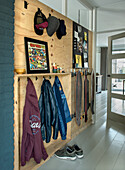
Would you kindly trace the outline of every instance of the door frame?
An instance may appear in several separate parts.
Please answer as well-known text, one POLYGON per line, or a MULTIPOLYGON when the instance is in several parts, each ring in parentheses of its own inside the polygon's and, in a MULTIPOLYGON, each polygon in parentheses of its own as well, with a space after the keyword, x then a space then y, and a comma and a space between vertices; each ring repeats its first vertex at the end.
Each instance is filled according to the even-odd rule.
POLYGON ((112 81, 111 83, 112 78, 125 79, 125 74, 112 74, 112 59, 118 59, 125 58, 125 53, 119 54, 113 54, 112 56, 112 40, 120 39, 121 38, 125 37, 125 32, 120 34, 119 34, 108 37, 108 68, 107 83, 108 92, 107 95, 107 120, 110 119, 111 119, 120 123, 125 123, 125 116, 123 115, 121 115, 111 111, 111 98, 115 98, 125 100, 125 95, 119 94, 117 94, 111 93, 111 89, 112 81))

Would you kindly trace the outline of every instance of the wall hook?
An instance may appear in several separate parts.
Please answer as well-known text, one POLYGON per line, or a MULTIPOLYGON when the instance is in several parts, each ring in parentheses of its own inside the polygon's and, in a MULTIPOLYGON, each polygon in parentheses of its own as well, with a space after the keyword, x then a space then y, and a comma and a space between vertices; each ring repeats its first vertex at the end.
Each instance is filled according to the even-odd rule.
POLYGON ((36 77, 36 81, 38 79, 37 75, 36 77))
POLYGON ((29 3, 26 1, 24 1, 24 7, 26 10, 29 3))

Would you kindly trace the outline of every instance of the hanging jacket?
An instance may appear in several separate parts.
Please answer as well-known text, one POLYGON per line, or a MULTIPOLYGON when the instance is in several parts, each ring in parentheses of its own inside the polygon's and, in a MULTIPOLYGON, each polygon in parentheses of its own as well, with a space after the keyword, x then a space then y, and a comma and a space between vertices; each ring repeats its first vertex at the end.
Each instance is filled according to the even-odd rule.
POLYGON ((21 164, 23 167, 26 163, 26 161, 29 161, 31 157, 34 157, 34 160, 38 163, 40 163, 42 157, 45 160, 48 156, 44 147, 42 138, 40 128, 41 128, 40 113, 38 105, 38 101, 36 93, 35 88, 31 80, 32 79, 28 79, 28 83, 26 89, 26 95, 24 108, 23 113, 23 132, 21 148, 21 164))
POLYGON ((62 86, 60 81, 58 77, 56 75, 55 80, 53 86, 53 90, 55 95, 57 108, 58 108, 59 124, 59 128, 62 139, 63 140, 67 139, 66 138, 67 132, 67 124, 70 120, 71 121, 70 113, 67 102, 65 94, 64 94, 62 86))
POLYGON ((52 131, 51 126, 53 126, 53 139, 57 139, 58 135, 58 115, 56 103, 55 98, 51 84, 49 80, 44 79, 43 83, 41 87, 41 94, 39 100, 39 106, 41 118, 41 131, 43 140, 47 139, 46 140, 46 143, 50 142, 52 131))

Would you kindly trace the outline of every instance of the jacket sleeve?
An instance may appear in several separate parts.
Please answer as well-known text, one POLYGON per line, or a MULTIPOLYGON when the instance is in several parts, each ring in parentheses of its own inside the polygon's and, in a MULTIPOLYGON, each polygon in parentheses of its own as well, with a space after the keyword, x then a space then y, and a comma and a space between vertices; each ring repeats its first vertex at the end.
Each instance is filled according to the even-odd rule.
MULTIPOLYGON (((27 152, 26 154, 26 152, 29 146, 29 141, 30 143, 28 135, 30 136, 31 135, 32 136, 31 128, 30 128, 28 116, 27 113, 29 112, 28 108, 29 109, 27 106, 27 101, 25 107, 24 105, 23 118, 23 133, 22 137, 21 150, 21 164, 23 167, 26 163, 27 158, 27 154, 31 155, 30 154, 30 153, 27 152)), ((32 150, 32 145, 30 148, 31 152, 32 150)))
POLYGON ((22 140, 21 149, 21 166, 24 166, 26 163, 25 155, 26 145, 27 134, 24 130, 23 132, 22 140))
POLYGON ((58 86, 62 101, 62 102, 64 109, 65 116, 66 120, 66 124, 67 123, 71 121, 71 118, 69 108, 68 106, 66 97, 64 92, 63 89, 62 85, 58 77, 56 77, 55 80, 56 85, 58 86))
POLYGON ((43 92, 43 85, 41 88, 41 94, 39 100, 39 106, 41 121, 41 128, 42 138, 44 141, 46 137, 45 136, 45 114, 44 116, 45 112, 44 114, 45 109, 44 111, 44 105, 43 92))
POLYGON ((58 135, 58 110, 57 109, 55 97, 52 87, 50 89, 50 100, 51 114, 51 124, 53 127, 53 139, 57 139, 58 135))
POLYGON ((57 87, 56 83, 54 83, 53 88, 54 93, 56 102, 56 104, 58 112, 57 111, 58 115, 58 125, 60 126, 58 126, 61 136, 62 140, 65 140, 66 138, 67 130, 67 126, 65 118, 64 109, 63 109, 61 97, 58 86, 57 87))
POLYGON ((67 102, 66 95, 65 97, 64 91, 61 95, 61 97, 64 109, 65 116, 66 120, 66 124, 67 123, 71 121, 71 118, 69 108, 67 102))

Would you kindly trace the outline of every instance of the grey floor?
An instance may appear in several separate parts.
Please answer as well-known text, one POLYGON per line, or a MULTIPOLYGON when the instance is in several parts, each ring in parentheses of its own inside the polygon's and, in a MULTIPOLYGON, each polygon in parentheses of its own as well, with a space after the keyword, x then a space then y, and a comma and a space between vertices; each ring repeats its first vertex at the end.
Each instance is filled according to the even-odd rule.
POLYGON ((84 153, 84 158, 80 159, 76 159, 75 161, 63 160, 56 158, 55 156, 51 157, 51 159, 41 166, 38 170, 125 170, 125 126, 119 124, 112 121, 106 121, 106 106, 107 96, 106 92, 102 92, 102 93, 96 95, 96 100, 97 108, 96 112, 97 116, 97 120, 96 124, 90 126, 70 142, 69 145, 71 145, 75 143, 77 144, 83 149, 84 153))

